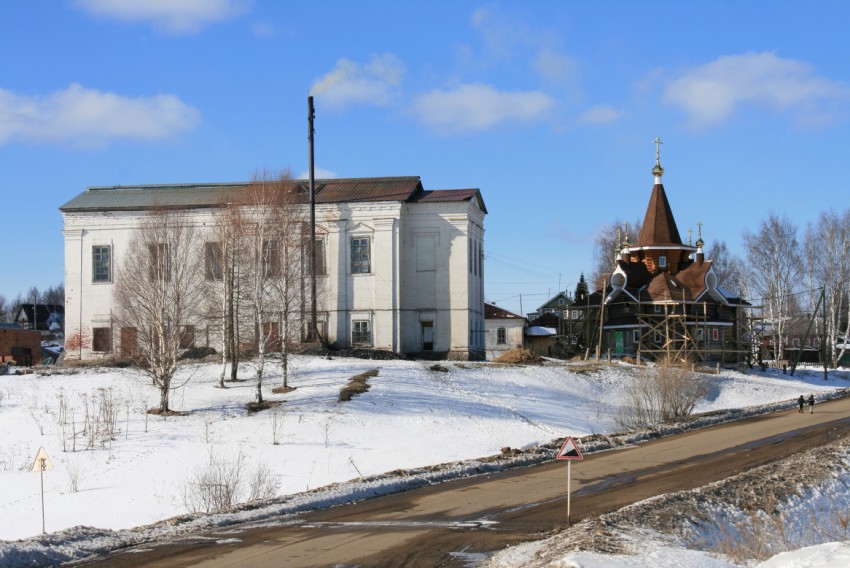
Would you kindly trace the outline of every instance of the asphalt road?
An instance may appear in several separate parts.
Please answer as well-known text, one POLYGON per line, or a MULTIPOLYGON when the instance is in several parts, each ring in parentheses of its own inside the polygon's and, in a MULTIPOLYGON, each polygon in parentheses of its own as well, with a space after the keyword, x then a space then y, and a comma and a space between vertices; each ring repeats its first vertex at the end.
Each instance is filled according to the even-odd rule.
MULTIPOLYGON (((543 538, 567 526, 567 463, 554 461, 541 465, 450 482, 305 514, 286 524, 260 527, 232 527, 181 540, 142 546, 81 564, 100 568, 201 566, 208 568, 350 566, 371 567, 468 566, 470 561, 516 543, 543 538)), ((850 397, 816 405, 814 414, 799 414, 796 409, 660 439, 629 448, 591 454, 572 465, 571 522, 599 515, 658 494, 695 488, 850 434, 850 397)))

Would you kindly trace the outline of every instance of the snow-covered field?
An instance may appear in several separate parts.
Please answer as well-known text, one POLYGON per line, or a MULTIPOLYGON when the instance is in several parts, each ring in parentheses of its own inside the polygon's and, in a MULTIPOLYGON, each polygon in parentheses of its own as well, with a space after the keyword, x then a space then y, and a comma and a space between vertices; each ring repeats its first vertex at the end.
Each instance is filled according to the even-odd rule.
MULTIPOLYGON (((615 432, 620 393, 636 369, 623 365, 554 364, 527 366, 445 363, 448 373, 428 369, 434 363, 313 357, 296 357, 290 385, 298 388, 284 395, 271 394, 281 376, 267 377, 267 399, 283 401, 277 409, 248 414, 245 407, 254 394, 250 364, 240 371, 247 380, 216 389, 218 365, 204 364, 183 368, 177 384, 188 382, 173 395, 172 408, 188 413, 184 416, 161 418, 144 412, 158 403, 158 392, 143 376, 129 369, 79 369, 63 374, 0 376, 0 566, 43 564, 80 556, 86 533, 104 542, 87 550, 101 550, 110 547, 110 531, 71 528, 80 526, 116 530, 146 525, 189 512, 192 482, 213 461, 220 464, 242 463, 242 478, 248 480, 258 473, 271 473, 277 484, 278 508, 239 512, 243 520, 297 509, 298 503, 332 503, 367 492, 386 492, 407 483, 420 483, 469 472, 462 464, 432 469, 418 478, 379 477, 381 473, 419 468, 499 454, 502 447, 526 448, 564 437, 615 432), (44 473, 46 531, 55 535, 41 538, 40 475, 30 471, 40 446, 48 453, 55 469, 44 473), (339 391, 354 375, 374 369, 380 372, 368 381, 372 389, 348 402, 337 402, 339 391), (56 555, 45 554, 48 543, 56 555), (315 490, 335 483, 329 490, 315 490)), ((789 401, 801 394, 823 396, 850 385, 850 374, 833 372, 825 382, 821 371, 798 371, 796 377, 754 370, 745 374, 727 371, 710 376, 710 394, 695 410, 701 412, 789 401)), ((639 566, 645 563, 600 555, 596 561, 577 556, 562 566, 639 566)), ((676 554, 693 554, 678 548, 666 551, 672 567, 676 554)), ((162 523, 144 534, 167 534, 162 523)), ((116 539, 126 544, 134 539, 125 533, 116 539)), ((205 516, 196 523, 215 522, 205 516)), ((832 552, 847 555, 846 547, 832 552)))

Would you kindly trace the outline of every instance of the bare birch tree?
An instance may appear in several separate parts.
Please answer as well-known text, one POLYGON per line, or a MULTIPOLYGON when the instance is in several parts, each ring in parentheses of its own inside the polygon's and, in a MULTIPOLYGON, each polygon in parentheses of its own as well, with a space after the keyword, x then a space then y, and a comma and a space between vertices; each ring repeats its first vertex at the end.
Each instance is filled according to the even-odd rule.
POLYGON ((159 412, 164 415, 170 411, 169 404, 172 383, 182 346, 184 326, 194 323, 202 300, 203 288, 201 281, 203 267, 198 235, 185 213, 165 210, 156 210, 142 220, 131 239, 124 262, 116 271, 114 297, 114 320, 120 328, 131 330, 136 339, 136 347, 133 351, 133 358, 140 368, 160 390, 159 412))
POLYGON ((594 242, 594 256, 596 263, 591 273, 590 284, 591 292, 596 290, 600 279, 609 275, 613 270, 627 236, 630 243, 634 245, 637 241, 642 228, 642 221, 635 221, 631 225, 618 219, 612 223, 601 228, 596 235, 594 242))
POLYGON ((282 261, 279 277, 273 283, 274 299, 280 322, 279 334, 281 355, 282 389, 289 390, 290 354, 292 349, 300 340, 303 305, 309 305, 309 287, 306 283, 314 267, 318 276, 324 274, 323 247, 317 245, 317 265, 313 267, 309 257, 309 242, 310 236, 304 196, 291 181, 291 177, 287 172, 280 177, 283 194, 277 204, 276 218, 282 261))
POLYGON ((738 256, 730 252, 725 241, 721 240, 719 241, 714 241, 707 250, 706 257, 712 261, 712 265, 718 278, 718 285, 743 297, 747 296, 748 287, 746 279, 746 273, 743 260, 738 256))
POLYGON ((823 339, 830 347, 830 356, 837 355, 834 360, 835 366, 844 352, 843 346, 836 355, 833 351, 839 336, 846 337, 850 331, 850 308, 848 304, 848 294, 850 294, 850 233, 850 209, 843 212, 828 211, 821 214, 816 224, 808 224, 805 239, 805 257, 808 263, 806 267, 811 294, 810 303, 814 309, 821 287, 825 294, 826 327, 823 339), (842 321, 845 317, 846 323, 842 330, 842 321))
POLYGON ((241 231, 242 222, 239 207, 234 205, 227 205, 217 212, 213 224, 214 240, 205 242, 205 276, 209 298, 209 314, 212 318, 221 322, 222 349, 219 387, 224 388, 228 365, 230 365, 230 381, 237 381, 240 351, 238 343, 239 291, 241 268, 239 261, 242 246, 241 231))
POLYGON ((794 307, 798 305, 794 295, 803 279, 803 266, 801 260, 801 248, 797 238, 797 227, 785 216, 781 217, 771 214, 761 225, 757 233, 744 232, 744 240, 750 271, 749 279, 754 294, 758 295, 766 307, 774 341, 775 358, 782 358, 784 353, 786 328, 794 307))
POLYGON ((276 307, 274 293, 282 272, 282 240, 284 236, 279 225, 282 206, 286 197, 285 174, 278 178, 271 177, 267 171, 256 175, 247 193, 242 227, 246 240, 245 248, 247 295, 252 311, 257 354, 255 400, 256 405, 263 403, 262 388, 268 349, 278 331, 276 317, 281 317, 276 307))

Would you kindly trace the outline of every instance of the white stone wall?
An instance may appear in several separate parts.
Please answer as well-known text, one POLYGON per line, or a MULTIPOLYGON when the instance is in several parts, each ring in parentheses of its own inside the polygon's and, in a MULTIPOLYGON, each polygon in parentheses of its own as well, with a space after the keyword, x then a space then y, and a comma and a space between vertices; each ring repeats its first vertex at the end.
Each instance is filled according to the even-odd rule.
POLYGON ((485 320, 486 352, 486 359, 489 361, 497 358, 505 352, 512 349, 523 348, 525 322, 520 319, 509 319, 495 318, 485 320), (498 344, 498 328, 505 328, 506 336, 506 340, 504 344, 498 344))
MULTIPOLYGON (((424 203, 374 202, 325 205, 317 207, 317 234, 324 240, 326 275, 318 278, 317 308, 329 342, 342 346, 350 344, 353 320, 369 320, 373 347, 406 353, 417 353, 423 350, 423 323, 431 322, 433 333, 433 351, 459 358, 484 357, 483 283, 483 213, 473 200, 460 202, 424 203), (351 239, 358 236, 370 239, 370 273, 351 274, 351 239)), ((116 267, 121 266, 140 213, 110 212, 64 212, 67 357, 85 359, 113 354, 91 352, 91 329, 111 325, 112 293, 116 267), (92 246, 109 245, 112 252, 112 283, 92 282, 92 246), (77 334, 83 341, 69 341, 77 334)), ((209 209, 192 210, 192 220, 202 232, 202 240, 212 240, 213 211, 209 209)), ((216 325, 210 336, 205 329, 197 329, 198 342, 221 349, 216 325)), ((113 352, 119 349, 120 332, 113 329, 113 352)))

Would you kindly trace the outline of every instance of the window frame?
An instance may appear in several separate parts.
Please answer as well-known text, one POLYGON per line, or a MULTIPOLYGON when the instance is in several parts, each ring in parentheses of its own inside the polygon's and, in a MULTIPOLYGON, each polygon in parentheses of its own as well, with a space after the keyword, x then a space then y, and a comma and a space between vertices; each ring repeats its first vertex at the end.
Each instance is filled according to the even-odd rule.
POLYGON ((207 241, 204 248, 205 268, 205 279, 208 281, 221 281, 224 277, 224 266, 223 249, 221 241, 207 241))
POLYGON ((368 236, 352 236, 349 241, 350 247, 350 263, 349 268, 351 274, 372 274, 371 263, 371 238, 368 236))
POLYGON ((102 326, 98 327, 92 327, 92 352, 97 353, 111 353, 113 349, 112 328, 107 326, 102 326), (104 346, 103 341, 106 345, 104 346))
POLYGON ((149 277, 151 281, 161 281, 170 282, 171 277, 170 270, 170 252, 167 243, 148 243, 149 267, 149 277))
POLYGON ((505 327, 500 327, 495 331, 497 331, 496 344, 499 345, 507 345, 507 331, 505 327))
POLYGON ((667 266, 667 259, 666 255, 660 255, 658 264, 659 268, 666 268, 667 266))
POLYGON ((359 319, 357 320, 352 320, 351 335, 351 345, 372 345, 372 329, 370 320, 366 319, 359 319))
POLYGON ((277 239, 264 239, 262 243, 261 255, 262 273, 265 278, 275 278, 281 276, 281 258, 280 241, 277 239))
POLYGON ((92 283, 100 284, 112 282, 112 245, 92 245, 92 283), (102 265, 103 252, 105 252, 106 266, 106 278, 99 277, 99 268, 103 268, 102 265), (101 252, 100 256, 98 252, 99 248, 101 252))

